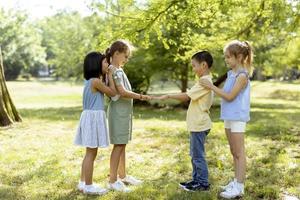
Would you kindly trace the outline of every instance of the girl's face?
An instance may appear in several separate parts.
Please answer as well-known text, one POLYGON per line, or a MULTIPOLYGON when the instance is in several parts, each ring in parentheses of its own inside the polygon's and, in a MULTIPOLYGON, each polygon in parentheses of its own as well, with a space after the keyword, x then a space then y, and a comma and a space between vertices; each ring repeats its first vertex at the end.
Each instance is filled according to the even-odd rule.
POLYGON ((104 74, 108 73, 108 67, 109 65, 106 58, 105 57, 102 61, 102 74, 104 74))
POLYGON ((128 61, 130 53, 129 49, 128 51, 124 52, 122 52, 116 51, 113 58, 114 58, 115 62, 118 66, 122 66, 126 64, 128 61))
POLYGON ((227 50, 226 50, 224 55, 225 57, 225 62, 227 65, 228 66, 232 69, 233 69, 239 66, 240 64, 241 66, 241 55, 238 55, 238 57, 236 57, 227 50))
POLYGON ((204 75, 207 70, 206 62, 203 61, 199 63, 200 62, 195 59, 192 59, 191 63, 192 65, 193 70, 198 77, 200 77, 204 75))

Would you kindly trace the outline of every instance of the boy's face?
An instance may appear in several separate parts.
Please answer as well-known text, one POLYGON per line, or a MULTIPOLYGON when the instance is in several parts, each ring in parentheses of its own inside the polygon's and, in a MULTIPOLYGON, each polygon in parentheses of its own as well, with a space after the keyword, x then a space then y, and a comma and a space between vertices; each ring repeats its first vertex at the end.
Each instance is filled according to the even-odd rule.
POLYGON ((200 62, 195 59, 192 59, 191 63, 192 65, 193 70, 198 77, 201 77, 202 76, 207 72, 208 68, 207 63, 204 61, 200 62))

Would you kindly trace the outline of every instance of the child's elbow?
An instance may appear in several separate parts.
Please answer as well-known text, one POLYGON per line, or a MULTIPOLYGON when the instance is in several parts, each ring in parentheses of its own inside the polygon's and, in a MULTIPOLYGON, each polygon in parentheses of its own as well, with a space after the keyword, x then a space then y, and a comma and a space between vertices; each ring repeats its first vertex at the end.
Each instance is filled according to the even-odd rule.
POLYGON ((113 97, 117 95, 118 94, 114 91, 111 91, 108 95, 109 97, 113 97))
POLYGON ((234 96, 228 96, 224 98, 226 99, 225 100, 229 102, 233 101, 235 98, 234 96))

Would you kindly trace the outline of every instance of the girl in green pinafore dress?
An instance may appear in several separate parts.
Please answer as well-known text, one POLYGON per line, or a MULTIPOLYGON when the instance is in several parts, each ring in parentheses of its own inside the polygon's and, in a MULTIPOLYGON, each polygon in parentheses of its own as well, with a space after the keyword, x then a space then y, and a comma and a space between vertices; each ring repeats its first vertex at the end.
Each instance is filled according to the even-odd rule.
POLYGON ((113 73, 113 78, 118 94, 117 96, 113 97, 109 104, 108 109, 108 116, 109 130, 110 142, 114 145, 111 153, 110 164, 110 179, 108 185, 109 189, 118 191, 127 192, 131 190, 125 186, 125 184, 138 185, 143 182, 137 179, 132 176, 126 175, 125 166, 125 151, 126 145, 132 137, 132 126, 133 104, 133 99, 150 100, 150 96, 139 94, 133 92, 129 81, 122 67, 128 60, 130 53, 130 49, 128 44, 125 41, 119 40, 114 42, 108 50, 107 48, 107 59, 110 63, 110 69, 115 70, 113 73))

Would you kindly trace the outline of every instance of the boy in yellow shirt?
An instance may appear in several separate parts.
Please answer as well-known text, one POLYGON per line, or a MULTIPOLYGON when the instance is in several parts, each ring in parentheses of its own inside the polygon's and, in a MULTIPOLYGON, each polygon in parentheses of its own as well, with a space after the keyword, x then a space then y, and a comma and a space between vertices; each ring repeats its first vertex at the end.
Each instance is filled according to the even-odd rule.
MULTIPOLYGON (((159 97, 153 97, 153 99, 157 99, 164 100, 169 98, 178 100, 183 101, 190 101, 189 107, 188 107, 186 120, 187 122, 187 130, 191 133, 190 138, 190 153, 193 170, 192 175, 192 180, 185 182, 179 184, 182 188, 188 191, 204 191, 209 190, 210 185, 208 181, 208 172, 207 165, 205 157, 205 146, 204 146, 206 137, 210 130, 212 125, 211 120, 209 114, 209 110, 212 104, 213 100, 213 92, 207 89, 200 85, 198 80, 193 87, 185 93, 171 94, 164 95, 159 97)), ((210 69, 212 65, 213 61, 211 54, 207 51, 202 51, 193 55, 191 61, 194 73, 201 79, 206 79, 212 82, 212 79, 210 75, 210 69)))

